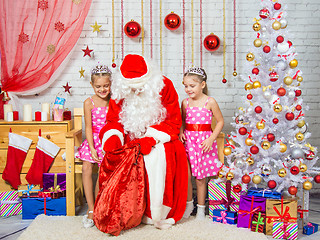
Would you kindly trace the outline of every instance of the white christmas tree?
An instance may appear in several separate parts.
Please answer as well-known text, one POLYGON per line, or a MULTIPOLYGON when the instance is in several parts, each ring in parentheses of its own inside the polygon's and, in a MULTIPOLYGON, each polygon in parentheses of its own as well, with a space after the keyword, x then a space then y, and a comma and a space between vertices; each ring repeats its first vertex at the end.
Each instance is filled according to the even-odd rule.
POLYGON ((243 101, 244 105, 235 115, 232 125, 235 129, 229 136, 224 152, 226 157, 226 163, 220 171, 218 181, 232 180, 236 192, 253 185, 257 187, 260 183, 279 192, 284 189, 294 196, 301 187, 309 191, 312 187, 313 174, 312 167, 318 159, 317 155, 317 149, 308 143, 308 139, 311 135, 308 131, 307 125, 304 119, 307 108, 303 103, 301 85, 303 80, 302 71, 298 69, 298 58, 294 46, 289 38, 287 27, 286 13, 282 1, 261 0, 262 7, 259 13, 259 19, 255 19, 253 26, 254 38, 246 56, 245 75, 242 77, 246 80, 245 88, 247 94, 243 101))

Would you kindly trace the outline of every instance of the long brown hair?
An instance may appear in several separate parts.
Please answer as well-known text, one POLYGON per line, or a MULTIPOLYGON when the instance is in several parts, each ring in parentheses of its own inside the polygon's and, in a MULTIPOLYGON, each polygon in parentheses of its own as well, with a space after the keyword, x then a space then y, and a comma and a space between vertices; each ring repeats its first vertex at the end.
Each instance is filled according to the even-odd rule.
POLYGON ((207 75, 204 69, 200 68, 203 72, 203 76, 201 75, 189 72, 184 73, 184 77, 189 76, 193 76, 197 78, 200 83, 202 83, 204 80, 205 84, 205 87, 203 89, 203 93, 207 95, 208 94, 207 81, 206 83, 207 77, 207 75))

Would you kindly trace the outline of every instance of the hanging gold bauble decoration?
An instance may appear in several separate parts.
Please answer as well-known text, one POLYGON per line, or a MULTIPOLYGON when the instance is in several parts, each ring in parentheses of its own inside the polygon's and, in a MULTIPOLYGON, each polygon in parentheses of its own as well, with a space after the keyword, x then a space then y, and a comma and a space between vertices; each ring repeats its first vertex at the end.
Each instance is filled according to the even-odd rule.
POLYGON ((291 85, 293 81, 293 80, 290 76, 286 76, 283 81, 285 81, 283 82, 287 85, 291 85))
POLYGON ((299 168, 300 170, 300 172, 306 172, 307 170, 307 165, 305 164, 301 164, 299 168))
POLYGON ((278 175, 281 177, 285 177, 287 173, 285 169, 283 168, 282 168, 278 170, 278 175))
POLYGON ((265 123, 263 122, 258 122, 256 125, 256 127, 260 130, 264 129, 265 127, 265 123))
POLYGON ((248 146, 252 146, 253 144, 253 139, 249 138, 248 138, 245 140, 245 144, 248 146))
POLYGON ((302 82, 303 81, 303 77, 302 76, 298 76, 297 79, 298 82, 302 82))
POLYGON ((246 160, 246 161, 249 165, 253 165, 255 161, 254 160, 252 157, 248 157, 246 160))
POLYGON ((251 83, 247 83, 246 85, 245 83, 245 90, 249 90, 253 88, 251 87, 253 87, 251 83))
POLYGON ((228 180, 232 180, 234 178, 234 174, 232 172, 228 172, 226 175, 226 179, 228 180))
POLYGON ((225 175, 225 172, 223 170, 219 170, 218 175, 218 177, 222 179, 225 175))
POLYGON ((286 153, 287 148, 286 144, 282 143, 280 143, 280 152, 284 153, 285 151, 286 153))
POLYGON ((280 22, 276 20, 276 21, 273 22, 272 27, 274 30, 279 30, 281 27, 281 23, 280 22))
POLYGON ((280 113, 282 110, 282 106, 279 104, 275 104, 273 108, 275 112, 280 113))
POLYGON ((230 139, 231 140, 228 140, 230 145, 235 146, 235 144, 234 140, 230 139))
POLYGON ((300 129, 301 128, 305 125, 305 121, 304 120, 300 120, 297 125, 300 129))
POLYGON ((260 184, 262 180, 260 176, 258 175, 256 175, 252 177, 252 182, 256 184, 260 184))
POLYGON ((261 28, 261 24, 259 22, 255 22, 253 25, 253 27, 252 27, 254 31, 259 31, 261 28))
POLYGON ((261 87, 261 83, 258 81, 254 81, 252 85, 254 89, 259 88, 261 87))
POLYGON ((300 132, 298 132, 295 136, 298 141, 302 141, 304 138, 304 134, 303 134, 300 132))
POLYGON ((289 64, 290 68, 292 68, 292 69, 297 67, 298 63, 299 62, 295 59, 294 59, 290 61, 289 64))
POLYGON ((247 54, 246 57, 247 61, 253 61, 255 57, 253 53, 252 54, 251 52, 247 54))
POLYGON ((227 148, 224 148, 223 152, 225 153, 223 154, 227 156, 230 155, 232 151, 230 147, 225 147, 227 148))
POLYGON ((312 183, 311 182, 307 180, 307 182, 306 180, 303 184, 303 189, 307 190, 311 190, 312 188, 312 183))
POLYGON ((264 141, 261 143, 261 147, 265 150, 269 149, 271 146, 270 142, 266 141, 264 141))
POLYGON ((233 73, 233 76, 237 76, 237 72, 235 70, 233 73))
POLYGON ((260 39, 255 39, 254 42, 254 46, 256 47, 260 47, 262 44, 262 40, 260 39))

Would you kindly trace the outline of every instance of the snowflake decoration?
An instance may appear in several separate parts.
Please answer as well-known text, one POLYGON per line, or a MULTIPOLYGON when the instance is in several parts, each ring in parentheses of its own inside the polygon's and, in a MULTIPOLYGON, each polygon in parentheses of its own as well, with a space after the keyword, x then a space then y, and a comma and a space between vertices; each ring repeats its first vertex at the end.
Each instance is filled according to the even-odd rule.
POLYGON ((29 41, 29 35, 26 34, 22 32, 19 36, 19 40, 20 42, 25 43, 29 41))
POLYGON ((47 47, 47 51, 50 55, 51 54, 55 52, 55 46, 53 44, 49 44, 47 47))
POLYGON ((64 24, 59 21, 55 23, 55 28, 54 26, 55 30, 57 30, 59 32, 63 31, 64 29, 64 24))
POLYGON ((81 0, 73 0, 71 1, 75 4, 79 4, 83 1, 81 0))
POLYGON ((46 0, 39 0, 38 3, 38 8, 39 8, 44 11, 44 10, 48 8, 48 1, 46 0))

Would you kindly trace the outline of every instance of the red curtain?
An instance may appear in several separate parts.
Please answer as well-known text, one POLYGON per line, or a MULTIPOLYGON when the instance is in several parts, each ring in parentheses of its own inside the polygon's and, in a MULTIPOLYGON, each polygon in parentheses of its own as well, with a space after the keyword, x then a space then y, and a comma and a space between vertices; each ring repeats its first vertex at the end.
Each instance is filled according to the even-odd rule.
POLYGON ((0 0, 0 6, 1 20, 0 24, 1 78, 2 90, 19 94, 26 94, 31 90, 39 87, 49 82, 51 77, 69 53, 76 43, 79 37, 83 27, 85 19, 88 13, 92 0, 23 0, 19 1, 5 0, 0 0))

